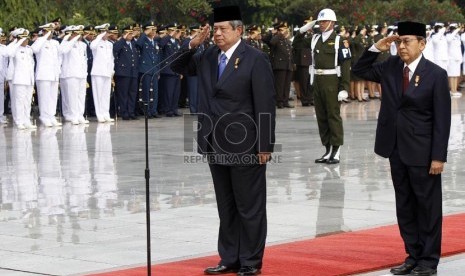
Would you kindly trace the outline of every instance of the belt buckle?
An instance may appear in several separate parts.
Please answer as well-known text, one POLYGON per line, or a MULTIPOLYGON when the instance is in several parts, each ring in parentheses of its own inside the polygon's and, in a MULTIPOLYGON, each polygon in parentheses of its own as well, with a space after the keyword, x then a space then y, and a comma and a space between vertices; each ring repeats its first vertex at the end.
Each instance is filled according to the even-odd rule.
POLYGON ((323 74, 324 70, 322 69, 316 69, 316 74, 320 75, 323 74))

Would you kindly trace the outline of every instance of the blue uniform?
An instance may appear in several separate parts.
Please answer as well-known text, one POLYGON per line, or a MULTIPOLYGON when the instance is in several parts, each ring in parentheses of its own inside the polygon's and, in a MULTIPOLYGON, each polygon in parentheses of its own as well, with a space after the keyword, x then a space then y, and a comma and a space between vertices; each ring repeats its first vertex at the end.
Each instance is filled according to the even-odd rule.
POLYGON ((149 109, 148 116, 151 117, 157 114, 158 102, 159 95, 158 90, 158 84, 159 72, 161 57, 161 51, 158 40, 155 39, 151 40, 143 33, 140 37, 136 42, 136 44, 140 51, 139 70, 139 85, 141 85, 144 99, 145 100, 153 99, 153 102, 149 104, 149 109), (152 87, 153 91, 149 91, 152 87))
POLYGON ((140 50, 137 48, 134 40, 128 41, 124 39, 120 39, 113 45, 113 52, 115 59, 115 87, 117 100, 120 114, 124 119, 135 118, 135 111, 138 88, 138 84, 137 82, 139 71, 139 64, 140 50))
POLYGON ((168 35, 161 39, 160 44, 163 50, 163 60, 162 67, 165 66, 161 71, 160 84, 160 97, 161 101, 160 112, 165 113, 167 117, 175 116, 179 116, 180 114, 178 111, 178 103, 181 90, 181 86, 180 75, 171 70, 169 65, 174 58, 174 54, 180 49, 179 41, 168 35))

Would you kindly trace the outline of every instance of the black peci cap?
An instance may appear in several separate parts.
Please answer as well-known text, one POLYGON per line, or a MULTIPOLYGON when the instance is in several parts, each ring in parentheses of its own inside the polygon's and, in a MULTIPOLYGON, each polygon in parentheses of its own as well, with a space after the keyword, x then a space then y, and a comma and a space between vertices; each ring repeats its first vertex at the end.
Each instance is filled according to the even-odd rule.
POLYGON ((242 21, 242 19, 240 9, 238 6, 222 6, 224 7, 219 7, 214 9, 214 22, 220 22, 238 20, 242 21))
POLYGON ((417 36, 426 37, 426 25, 422 23, 409 21, 405 21, 403 22, 398 22, 398 34, 399 36, 408 35, 413 35, 417 36))

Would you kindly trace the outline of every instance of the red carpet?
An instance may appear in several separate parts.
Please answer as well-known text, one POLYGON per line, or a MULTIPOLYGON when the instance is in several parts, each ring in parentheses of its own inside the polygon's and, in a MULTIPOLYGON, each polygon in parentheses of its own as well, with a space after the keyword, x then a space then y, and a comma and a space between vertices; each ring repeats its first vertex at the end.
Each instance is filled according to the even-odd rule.
MULTIPOLYGON (((307 276, 314 275, 348 275, 387 268, 403 262, 405 257, 402 242, 396 225, 333 235, 307 240, 266 247, 262 275, 297 276, 303 275, 307 276)), ((216 265, 219 259, 218 255, 156 265, 152 269, 152 275, 175 276, 198 276, 203 275, 203 271, 206 267, 216 265)), ((445 216, 443 227, 443 241, 442 248, 444 256, 465 252, 465 236, 462 231, 465 227, 465 214, 445 216)), ((147 274, 145 267, 136 268, 97 274, 92 276, 142 276, 147 274)))

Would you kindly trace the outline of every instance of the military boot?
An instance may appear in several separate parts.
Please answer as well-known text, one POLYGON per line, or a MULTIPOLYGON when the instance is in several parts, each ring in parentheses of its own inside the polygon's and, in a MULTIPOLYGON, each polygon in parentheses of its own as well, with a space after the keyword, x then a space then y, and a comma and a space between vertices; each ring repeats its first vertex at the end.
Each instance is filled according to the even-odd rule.
POLYGON ((326 162, 328 164, 335 164, 339 163, 340 147, 341 146, 332 146, 331 153, 329 157, 326 162))
POLYGON ((326 147, 326 151, 324 155, 318 159, 315 160, 315 163, 326 163, 331 154, 331 146, 329 145, 324 146, 326 147))

